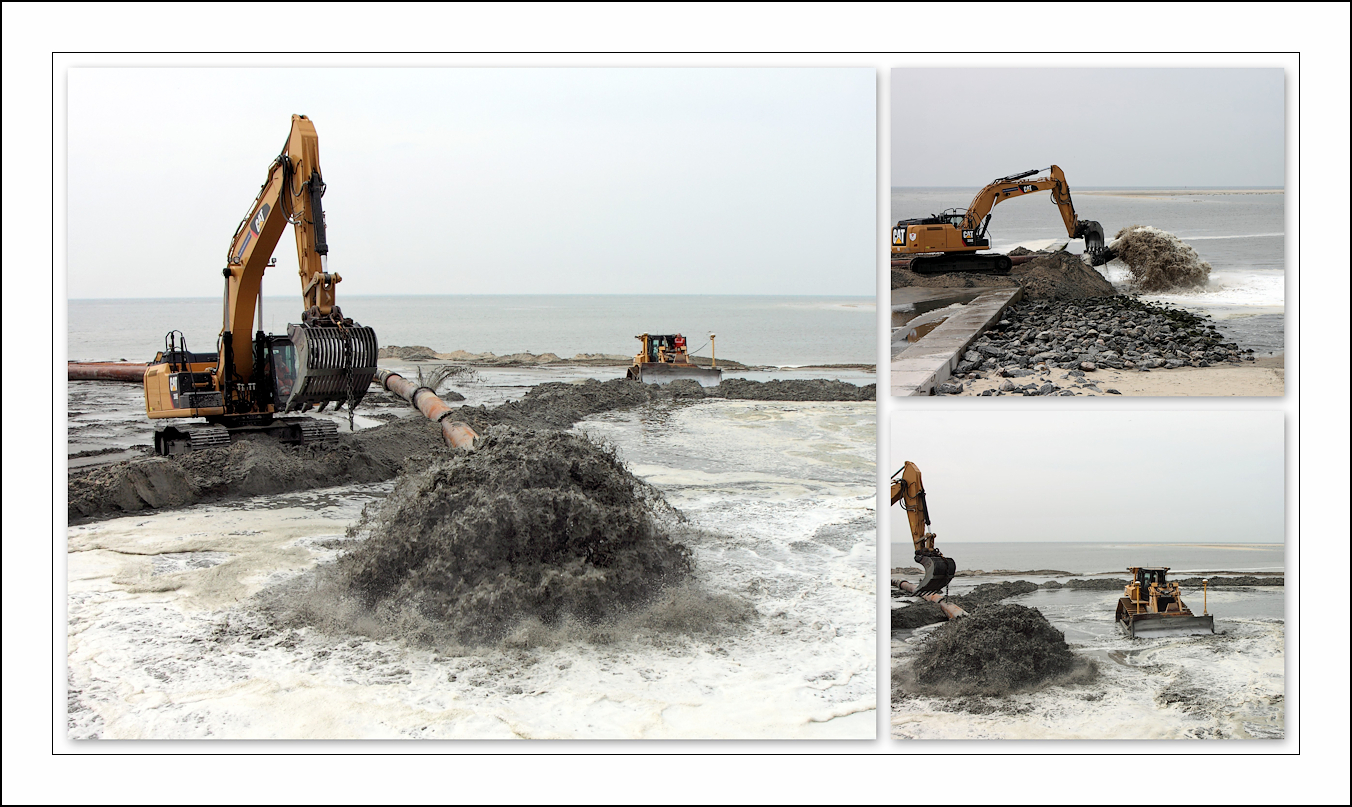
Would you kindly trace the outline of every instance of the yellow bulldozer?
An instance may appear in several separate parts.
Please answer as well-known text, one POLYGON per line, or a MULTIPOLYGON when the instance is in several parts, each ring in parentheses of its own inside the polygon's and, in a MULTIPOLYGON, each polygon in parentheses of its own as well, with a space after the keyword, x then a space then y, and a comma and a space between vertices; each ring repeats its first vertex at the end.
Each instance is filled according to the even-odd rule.
MULTIPOLYGON (((717 386, 721 380, 721 370, 717 369, 716 358, 711 358, 711 367, 700 367, 691 360, 686 337, 680 334, 651 334, 646 333, 635 336, 641 343, 641 349, 634 357, 633 363, 627 372, 627 379, 654 384, 662 384, 681 379, 692 379, 704 386, 717 386)), ((710 334, 711 346, 716 335, 710 334)))
POLYGON ((1178 584, 1167 579, 1168 567, 1128 567, 1131 578, 1119 600, 1116 612, 1116 622, 1132 637, 1159 635, 1190 635, 1214 633, 1214 617, 1205 613, 1197 617, 1183 602, 1178 584))

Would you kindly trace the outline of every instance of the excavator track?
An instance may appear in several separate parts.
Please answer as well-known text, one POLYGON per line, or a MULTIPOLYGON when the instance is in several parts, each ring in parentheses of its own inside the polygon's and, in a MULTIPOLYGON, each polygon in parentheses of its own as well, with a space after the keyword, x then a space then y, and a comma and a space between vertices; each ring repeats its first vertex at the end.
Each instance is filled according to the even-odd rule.
POLYGON ((229 427, 215 423, 199 423, 177 424, 157 429, 154 440, 156 453, 163 456, 172 456, 213 448, 228 448, 234 438, 244 434, 266 434, 283 443, 328 448, 338 444, 338 425, 334 421, 308 417, 277 418, 269 422, 229 427))
POLYGON ((338 441, 338 426, 334 421, 311 418, 285 418, 291 428, 292 434, 299 438, 288 440, 284 438, 284 442, 293 442, 305 445, 317 445, 327 447, 335 446, 338 441))
POLYGON ((170 456, 219 447, 228 447, 230 443, 230 431, 224 426, 208 423, 189 423, 168 426, 155 430, 154 441, 156 453, 165 456, 170 456))
POLYGON ((1010 274, 1013 264, 1009 256, 971 253, 944 253, 940 255, 920 256, 911 259, 908 268, 917 274, 932 275, 959 272, 1004 275, 1010 274))

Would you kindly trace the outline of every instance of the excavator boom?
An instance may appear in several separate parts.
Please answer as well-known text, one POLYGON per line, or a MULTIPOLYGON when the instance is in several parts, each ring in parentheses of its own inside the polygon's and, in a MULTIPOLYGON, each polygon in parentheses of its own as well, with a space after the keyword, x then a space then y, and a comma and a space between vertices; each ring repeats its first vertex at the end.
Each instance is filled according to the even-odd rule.
POLYGON ((924 571, 920 584, 914 588, 914 593, 921 595, 941 591, 946 588, 957 571, 955 561, 946 557, 935 546, 935 534, 929 531, 930 520, 921 473, 915 464, 908 461, 892 476, 891 495, 891 504, 900 504, 907 515, 913 541, 915 561, 919 563, 924 571))

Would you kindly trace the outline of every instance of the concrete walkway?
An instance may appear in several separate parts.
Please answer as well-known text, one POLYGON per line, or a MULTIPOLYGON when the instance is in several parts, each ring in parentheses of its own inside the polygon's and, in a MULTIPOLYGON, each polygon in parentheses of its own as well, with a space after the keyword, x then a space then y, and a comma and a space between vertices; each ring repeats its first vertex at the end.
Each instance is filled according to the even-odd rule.
POLYGON ((893 355, 890 372, 891 396, 935 395, 935 388, 950 377, 969 345, 986 329, 999 320, 1004 311, 1022 297, 1022 288, 992 290, 982 294, 951 316, 928 334, 902 351, 893 355))

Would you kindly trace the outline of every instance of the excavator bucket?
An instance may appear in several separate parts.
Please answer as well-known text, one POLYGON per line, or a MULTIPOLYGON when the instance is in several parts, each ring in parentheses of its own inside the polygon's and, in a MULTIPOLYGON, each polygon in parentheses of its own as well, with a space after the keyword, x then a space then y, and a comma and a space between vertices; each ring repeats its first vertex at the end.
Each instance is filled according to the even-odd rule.
POLYGON ((940 556, 923 556, 917 555, 916 559, 922 566, 924 573, 920 582, 916 589, 917 594, 943 591, 957 573, 956 564, 953 559, 940 556))
POLYGON ((285 339, 273 338, 271 346, 277 410, 281 412, 302 411, 309 405, 332 403, 354 407, 360 402, 376 372, 378 345, 373 329, 361 326, 322 326, 288 325, 288 335, 285 339))
POLYGON ((661 362, 649 362, 632 365, 627 375, 629 379, 651 384, 665 384, 682 379, 691 379, 707 387, 717 386, 721 380, 721 370, 696 366, 661 362))
POLYGON ((1085 253, 1089 256, 1091 265, 1098 266, 1106 263, 1115 257, 1114 252, 1106 246, 1104 232, 1099 222, 1093 221, 1080 221, 1080 236, 1085 240, 1085 253))

